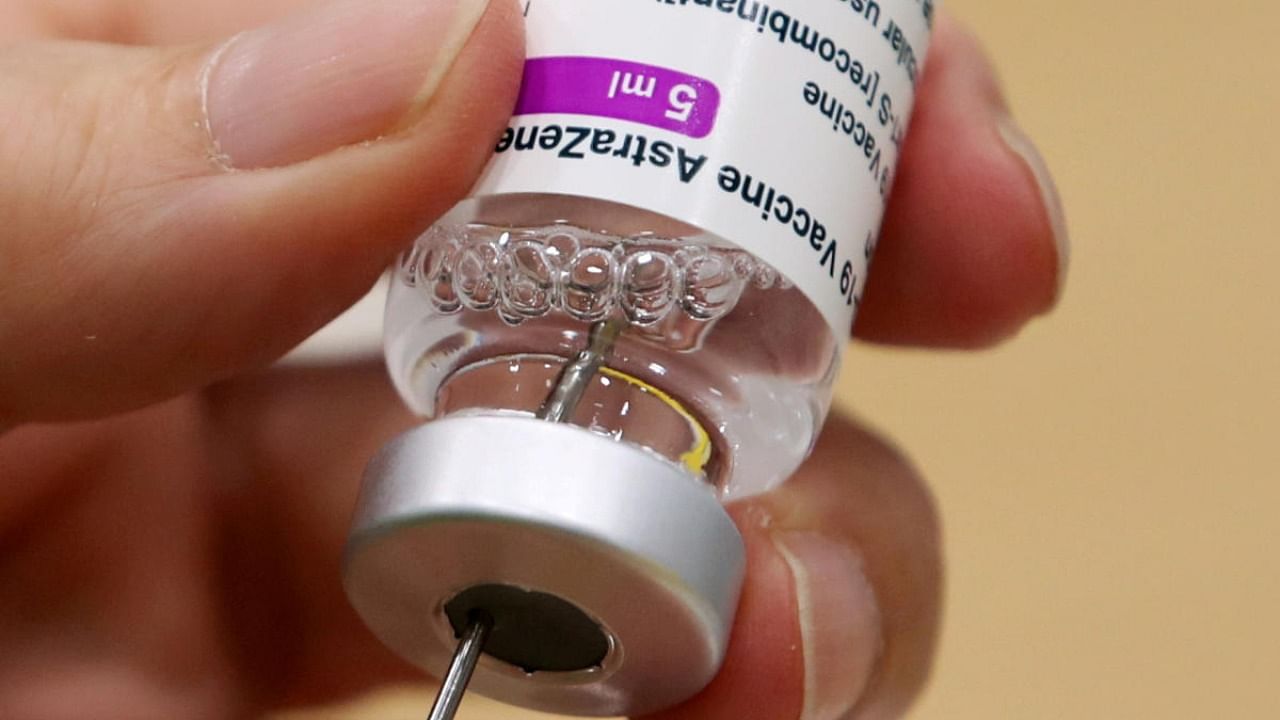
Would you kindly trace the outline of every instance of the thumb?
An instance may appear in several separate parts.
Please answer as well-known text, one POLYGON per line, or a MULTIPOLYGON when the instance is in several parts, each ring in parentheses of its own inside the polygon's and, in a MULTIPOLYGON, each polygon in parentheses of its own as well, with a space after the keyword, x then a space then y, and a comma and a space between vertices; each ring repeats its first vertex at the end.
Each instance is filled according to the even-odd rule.
POLYGON ((513 103, 520 75, 522 29, 513 0, 339 0, 211 47, 163 49, 60 43, 18 45, 0 51, 0 349, 0 424, 94 416, 142 406, 272 360, 362 295, 397 250, 463 196, 482 168, 513 103))

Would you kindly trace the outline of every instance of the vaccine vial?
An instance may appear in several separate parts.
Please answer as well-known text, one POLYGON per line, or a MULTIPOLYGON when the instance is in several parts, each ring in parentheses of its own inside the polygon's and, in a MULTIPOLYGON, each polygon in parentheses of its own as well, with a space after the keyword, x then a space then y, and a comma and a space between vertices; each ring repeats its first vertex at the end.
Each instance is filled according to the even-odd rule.
POLYGON ((582 715, 629 715, 655 711, 689 698, 711 681, 723 659, 745 568, 742 542, 722 504, 774 488, 797 468, 811 448, 829 408, 831 387, 861 294, 906 127, 934 13, 930 0, 672 0, 633 2, 527 0, 528 58, 518 105, 475 192, 422 235, 394 268, 385 321, 386 358, 394 386, 425 422, 384 449, 370 466, 347 551, 345 582, 351 602, 380 640, 425 670, 443 676, 459 638, 481 617, 486 631, 471 686, 483 694, 536 709, 582 715))

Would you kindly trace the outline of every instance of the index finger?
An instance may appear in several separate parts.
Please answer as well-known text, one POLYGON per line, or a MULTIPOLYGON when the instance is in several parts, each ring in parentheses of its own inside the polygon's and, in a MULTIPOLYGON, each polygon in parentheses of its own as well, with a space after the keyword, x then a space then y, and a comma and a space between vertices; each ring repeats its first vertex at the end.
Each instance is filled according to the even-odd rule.
POLYGON ((976 39, 945 14, 940 16, 882 231, 879 245, 855 331, 861 338, 896 344, 950 347, 980 347, 1003 339, 1055 305, 1067 263, 1067 235, 1060 201, 1044 161, 1010 115, 994 71, 976 39))

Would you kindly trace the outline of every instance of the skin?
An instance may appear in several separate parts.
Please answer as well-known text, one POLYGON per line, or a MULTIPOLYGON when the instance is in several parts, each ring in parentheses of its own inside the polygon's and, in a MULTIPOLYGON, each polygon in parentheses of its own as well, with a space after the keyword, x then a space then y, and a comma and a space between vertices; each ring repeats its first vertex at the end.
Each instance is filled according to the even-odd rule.
MULTIPOLYGON (((480 22, 419 127, 366 147, 344 147, 292 168, 232 175, 208 163, 200 139, 165 114, 196 112, 191 80, 217 40, 308 5, 307 0, 160 1, 8 0, 0 12, 0 178, 0 325, 0 717, 82 718, 87 707, 128 718, 226 718, 340 699, 379 685, 418 677, 365 632, 341 595, 338 564, 361 469, 376 447, 413 423, 376 365, 323 368, 273 368, 270 363, 358 298, 417 231, 461 197, 482 166, 515 95, 521 31, 515 6, 495 1, 480 22)), ((995 128, 1008 114, 994 74, 976 41, 945 15, 940 20, 857 334, 878 343, 977 349, 1004 339, 1053 306, 1061 289, 1052 213, 1025 162, 1008 152, 995 128)), ((858 685, 855 718, 900 715, 927 679, 938 625, 942 564, 937 517, 923 483, 898 451, 850 418, 833 418, 808 464, 783 489, 732 508, 749 546, 749 579, 725 671, 701 696, 663 715, 670 720, 800 717, 805 681, 794 578, 769 538, 782 527, 817 533, 857 554, 880 609, 880 644, 858 685)))

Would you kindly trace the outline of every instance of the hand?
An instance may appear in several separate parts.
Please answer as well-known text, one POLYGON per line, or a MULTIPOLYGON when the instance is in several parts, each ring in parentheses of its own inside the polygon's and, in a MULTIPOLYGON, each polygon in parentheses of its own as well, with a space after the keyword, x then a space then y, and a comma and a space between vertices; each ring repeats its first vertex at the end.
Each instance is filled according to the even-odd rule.
MULTIPOLYGON (((0 716, 18 718, 185 718, 247 716, 273 708, 336 699, 380 683, 416 677, 368 636, 341 596, 338 564, 362 465, 387 438, 412 423, 376 367, 261 370, 361 295, 398 250, 461 196, 482 167, 513 103, 521 58, 520 15, 509 0, 347 0, 315 10, 304 0, 215 1, 10 0, 0 14, 0 69, 0 425, 0 568, 0 716), (283 17, 289 17, 226 42, 234 31, 283 17)), ((703 695, 663 716, 684 719, 877 717, 899 715, 927 676, 938 621, 941 562, 936 520, 924 486, 896 452, 851 421, 836 418, 799 476, 778 492, 734 506, 749 548, 749 578, 725 671, 703 695)), ((999 341, 1054 304, 1065 259, 1061 213, 1042 163, 1008 117, 995 81, 975 42, 944 17, 940 22, 858 333, 879 342, 970 348, 999 341)))

